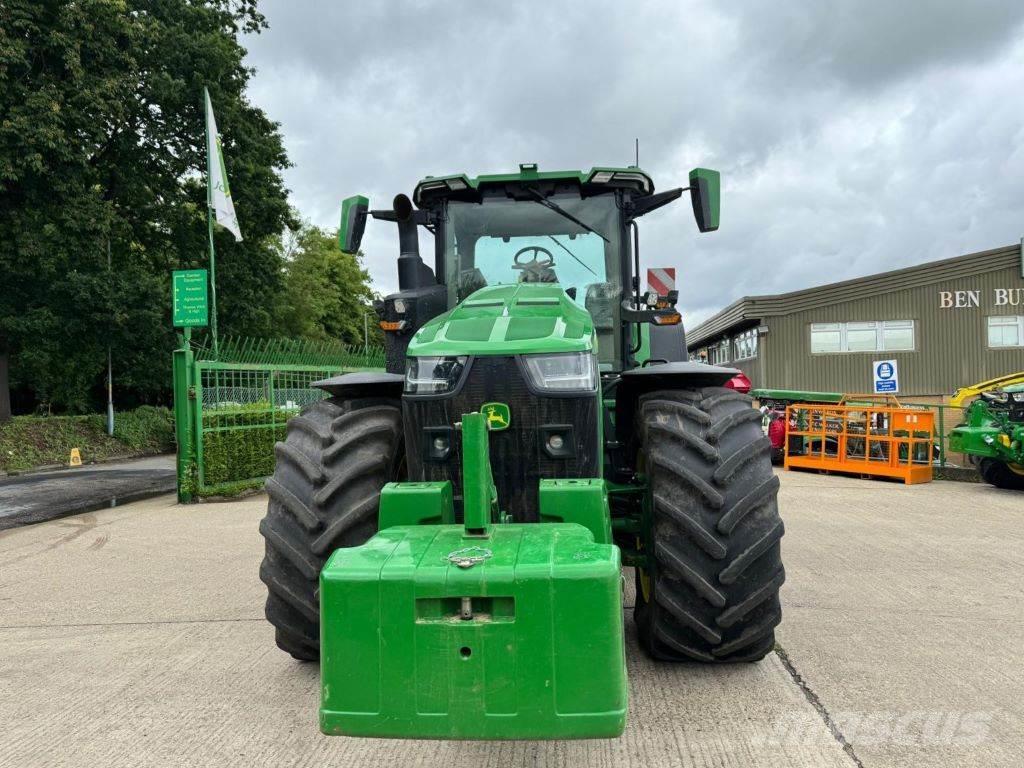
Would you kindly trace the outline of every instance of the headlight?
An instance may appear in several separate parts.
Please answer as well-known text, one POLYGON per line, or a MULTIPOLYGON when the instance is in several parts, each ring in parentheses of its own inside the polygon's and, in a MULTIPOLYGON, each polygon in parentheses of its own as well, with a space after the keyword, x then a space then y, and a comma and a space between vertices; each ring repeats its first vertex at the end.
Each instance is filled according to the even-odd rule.
POLYGON ((404 392, 411 394, 433 394, 449 392, 455 388, 460 380, 467 360, 466 356, 452 357, 425 357, 408 357, 404 392))
POLYGON ((597 386, 597 369, 594 355, 588 352, 534 355, 524 355, 522 358, 533 387, 538 390, 557 392, 588 391, 595 391, 597 386))

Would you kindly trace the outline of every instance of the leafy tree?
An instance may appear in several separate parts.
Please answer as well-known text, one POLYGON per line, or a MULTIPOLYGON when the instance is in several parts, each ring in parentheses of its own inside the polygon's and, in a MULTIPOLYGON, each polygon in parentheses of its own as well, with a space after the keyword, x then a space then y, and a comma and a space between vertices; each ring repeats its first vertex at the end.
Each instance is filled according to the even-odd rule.
POLYGON ((252 71, 244 67, 240 36, 258 32, 267 25, 253 0, 4 0, 0 5, 0 355, 9 352, 12 386, 45 403, 80 410, 91 406, 89 395, 102 381, 108 343, 114 348, 115 382, 145 401, 166 393, 170 375, 170 269, 206 266, 205 152, 201 92, 208 85, 214 103, 244 241, 236 244, 227 233, 216 233, 219 326, 223 334, 272 335, 276 295, 282 284, 282 256, 276 245, 280 232, 293 225, 280 172, 288 165, 277 125, 247 101, 245 90, 252 71))
POLYGON ((339 251, 336 232, 324 230, 307 224, 298 232, 286 237, 282 246, 284 253, 284 287, 278 304, 278 326, 284 336, 320 339, 337 339, 352 344, 361 344, 364 340, 364 317, 368 316, 371 345, 382 344, 382 337, 372 305, 374 295, 369 283, 369 274, 362 264, 363 253, 349 254, 339 251))

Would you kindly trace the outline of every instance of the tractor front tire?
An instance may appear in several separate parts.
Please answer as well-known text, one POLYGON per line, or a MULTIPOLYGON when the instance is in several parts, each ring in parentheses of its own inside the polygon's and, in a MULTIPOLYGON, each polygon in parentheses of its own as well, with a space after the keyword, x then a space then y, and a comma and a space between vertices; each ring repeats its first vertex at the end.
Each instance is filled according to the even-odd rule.
POLYGON ((979 473, 984 481, 998 488, 1013 490, 1024 490, 1024 466, 1019 470, 1007 463, 999 460, 986 458, 981 460, 979 467, 979 473))
POLYGON ((301 661, 319 660, 319 607, 318 580, 320 571, 334 549, 362 544, 377 531, 379 498, 384 484, 399 477, 403 454, 400 400, 388 398, 332 398, 315 402, 288 421, 285 441, 275 444, 276 469, 265 485, 269 496, 268 512, 258 527, 265 540, 265 553, 259 576, 268 588, 265 615, 275 629, 277 646, 301 661))
POLYGON ((649 485, 650 530, 641 545, 650 565, 637 571, 637 597, 634 615, 641 644, 650 656, 662 660, 719 663, 758 661, 774 648, 774 630, 781 620, 779 590, 785 578, 779 547, 784 530, 777 503, 779 481, 771 469, 771 442, 762 434, 759 411, 753 409, 750 398, 726 387, 656 391, 641 398, 637 423, 640 463, 649 485))

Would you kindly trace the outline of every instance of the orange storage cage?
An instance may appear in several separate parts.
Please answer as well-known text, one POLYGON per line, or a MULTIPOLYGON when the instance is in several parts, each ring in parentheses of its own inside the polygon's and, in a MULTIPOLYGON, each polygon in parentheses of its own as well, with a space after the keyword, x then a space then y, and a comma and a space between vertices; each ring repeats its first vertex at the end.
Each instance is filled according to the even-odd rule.
POLYGON ((902 479, 907 484, 930 482, 932 478, 932 459, 934 424, 934 413, 929 410, 902 407, 893 396, 847 395, 837 404, 793 404, 786 408, 787 437, 784 464, 785 469, 807 469, 902 479))

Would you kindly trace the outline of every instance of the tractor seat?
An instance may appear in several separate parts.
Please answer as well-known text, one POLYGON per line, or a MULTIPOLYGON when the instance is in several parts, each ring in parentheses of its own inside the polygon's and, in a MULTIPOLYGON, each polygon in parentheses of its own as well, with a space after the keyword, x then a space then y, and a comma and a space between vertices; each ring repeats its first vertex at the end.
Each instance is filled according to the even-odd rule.
POLYGON ((487 281, 482 272, 479 268, 474 267, 468 270, 460 271, 457 291, 458 297, 458 301, 462 301, 475 292, 487 286, 487 281))
POLYGON ((557 274, 549 267, 530 270, 524 270, 520 276, 519 283, 558 283, 557 274))

